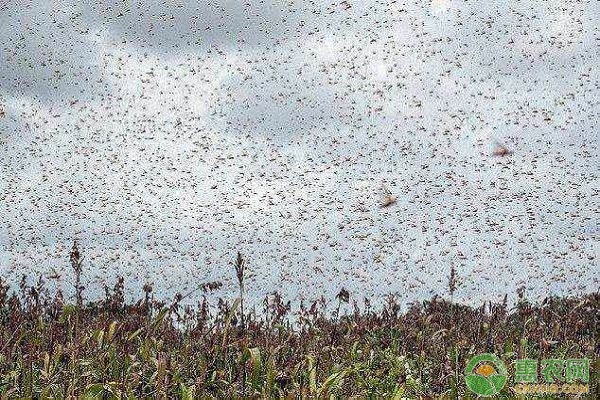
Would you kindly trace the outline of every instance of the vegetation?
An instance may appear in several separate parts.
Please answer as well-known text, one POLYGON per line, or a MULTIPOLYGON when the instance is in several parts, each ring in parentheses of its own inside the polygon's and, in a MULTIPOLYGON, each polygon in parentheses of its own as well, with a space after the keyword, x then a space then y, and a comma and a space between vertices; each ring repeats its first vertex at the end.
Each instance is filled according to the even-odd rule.
MULTIPOLYGON (((593 294, 577 298, 549 298, 539 305, 530 304, 521 294, 517 307, 510 309, 506 302, 473 308, 436 297, 427 302, 411 304, 403 313, 397 298, 389 297, 381 307, 373 308, 367 300, 361 309, 347 290, 341 290, 335 301, 334 311, 328 310, 324 299, 308 304, 301 303, 295 311, 276 293, 265 297, 262 311, 242 312, 245 263, 240 253, 234 263, 241 294, 233 303, 220 299, 211 307, 205 295, 195 307, 182 305, 182 295, 169 302, 155 300, 150 284, 143 287, 144 295, 136 302, 125 302, 123 278, 98 301, 84 302, 81 282, 82 260, 75 244, 70 257, 75 277, 75 302, 66 302, 60 292, 51 294, 41 279, 33 287, 23 282, 15 291, 2 284, 0 288, 0 393, 5 397, 65 398, 69 397, 112 398, 156 397, 160 398, 317 397, 423 398, 427 397, 466 398, 471 394, 464 384, 464 369, 468 358, 483 352, 495 353, 507 363, 510 376, 514 376, 512 361, 522 358, 597 358, 597 320, 600 295, 593 294)), ((590 398, 597 397, 597 364, 591 367, 590 398)), ((205 294, 220 285, 209 283, 202 286, 205 294)), ((454 293, 455 279, 453 271, 449 290, 454 293)), ((513 398, 508 384, 502 393, 513 398)))

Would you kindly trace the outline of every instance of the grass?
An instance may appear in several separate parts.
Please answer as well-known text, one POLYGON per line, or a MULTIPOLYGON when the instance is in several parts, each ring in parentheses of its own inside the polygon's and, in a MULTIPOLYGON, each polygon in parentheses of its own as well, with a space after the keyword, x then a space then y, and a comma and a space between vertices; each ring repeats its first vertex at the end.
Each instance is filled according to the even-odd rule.
MULTIPOLYGON (((368 302, 361 310, 347 290, 341 290, 336 299, 337 307, 333 312, 327 310, 324 299, 309 304, 301 303, 295 310, 276 293, 265 297, 262 311, 242 312, 246 262, 240 253, 234 263, 241 294, 233 303, 220 299, 211 305, 205 295, 196 306, 182 305, 183 295, 168 302, 155 299, 151 285, 144 285, 139 301, 125 302, 123 278, 100 299, 85 302, 81 284, 82 258, 75 244, 71 256, 71 264, 74 270, 75 302, 65 300, 60 292, 51 294, 41 279, 34 285, 27 285, 25 279, 17 289, 0 284, 0 392, 4 398, 137 398, 146 397, 169 398, 279 398, 353 397, 362 398, 474 398, 464 384, 464 368, 470 357, 485 352, 494 353, 506 362, 510 376, 514 376, 513 360, 524 358, 598 358, 597 323, 600 295, 592 294, 576 298, 549 298, 538 304, 531 304, 522 296, 515 307, 487 302, 476 309, 437 297, 425 302, 412 304, 402 313, 398 298, 390 297, 375 311, 368 302), (343 303, 351 311, 341 313, 343 303)), ((597 363, 591 366, 590 398, 598 397, 597 363)), ((205 294, 218 287, 220 283, 208 283, 201 286, 205 294)), ((513 398, 508 382, 501 394, 513 398)))

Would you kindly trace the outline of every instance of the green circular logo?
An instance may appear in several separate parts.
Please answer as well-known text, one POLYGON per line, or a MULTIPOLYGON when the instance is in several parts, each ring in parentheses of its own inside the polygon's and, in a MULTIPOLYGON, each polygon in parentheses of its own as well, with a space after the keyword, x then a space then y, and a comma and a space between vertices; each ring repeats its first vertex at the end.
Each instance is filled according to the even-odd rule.
POLYGON ((505 385, 507 381, 507 370, 505 364, 495 355, 486 353, 473 357, 468 363, 465 370, 465 377, 466 383, 469 389, 480 396, 487 397, 495 395, 499 393, 505 385))

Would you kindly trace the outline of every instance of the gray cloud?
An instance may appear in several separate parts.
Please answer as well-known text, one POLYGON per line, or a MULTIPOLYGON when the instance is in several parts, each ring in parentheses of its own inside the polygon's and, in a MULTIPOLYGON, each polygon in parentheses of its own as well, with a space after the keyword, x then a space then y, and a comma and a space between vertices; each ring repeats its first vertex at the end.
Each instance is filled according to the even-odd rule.
POLYGON ((89 88, 98 78, 98 60, 88 38, 93 35, 82 16, 82 9, 73 2, 56 3, 41 1, 9 1, 2 5, 3 11, 0 15, 0 34, 2 38, 0 73, 0 86, 5 93, 17 96, 27 95, 44 100, 48 99, 79 98, 89 92, 89 88))
POLYGON ((597 155, 595 108, 597 101, 597 55, 593 52, 595 31, 591 19, 598 7, 589 1, 559 6, 535 2, 474 4, 446 1, 397 3, 361 2, 348 10, 328 2, 250 3, 248 7, 234 1, 218 3, 96 3, 93 7, 64 2, 52 9, 48 3, 13 2, 0 17, 3 55, 0 76, 3 109, 0 172, 1 267, 13 276, 20 272, 45 273, 52 268, 63 269, 72 236, 83 241, 94 281, 120 274, 141 280, 156 279, 166 291, 184 290, 197 280, 230 279, 229 262, 236 250, 245 251, 256 274, 255 296, 277 288, 292 296, 332 292, 341 284, 362 293, 380 295, 397 290, 416 297, 444 291, 447 268, 455 262, 465 282, 460 294, 464 300, 493 297, 524 283, 539 293, 596 288, 593 241, 585 233, 594 217, 597 155), (503 141, 516 152, 511 159, 489 158, 495 140, 503 141), (382 183, 399 196, 396 206, 384 209, 378 205, 382 183))

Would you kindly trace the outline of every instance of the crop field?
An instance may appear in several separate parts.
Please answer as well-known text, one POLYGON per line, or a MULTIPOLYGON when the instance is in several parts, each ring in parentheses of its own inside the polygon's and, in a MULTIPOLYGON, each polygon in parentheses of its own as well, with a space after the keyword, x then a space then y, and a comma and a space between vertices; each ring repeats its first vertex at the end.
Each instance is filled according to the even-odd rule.
MULTIPOLYGON (((463 379, 466 360, 479 353, 498 353, 513 373, 512 362, 519 359, 557 358, 598 359, 598 309, 600 297, 596 294, 573 298, 549 297, 540 304, 531 304, 521 295, 515 308, 503 303, 486 302, 475 308, 450 302, 454 283, 448 281, 448 293, 423 302, 410 304, 404 312, 395 297, 389 297, 381 309, 360 308, 345 289, 334 298, 299 304, 296 308, 276 293, 266 296, 260 309, 244 310, 245 261, 240 253, 231 268, 238 281, 240 292, 234 301, 219 300, 212 304, 206 299, 193 306, 182 306, 180 295, 168 302, 155 300, 152 286, 144 286, 137 301, 125 301, 122 278, 98 300, 90 302, 84 299, 85 288, 77 285, 81 272, 81 256, 74 246, 71 259, 77 295, 74 302, 68 302, 60 295, 49 295, 41 279, 34 287, 23 283, 12 295, 4 284, 0 292, 0 371, 2 378, 0 389, 3 397, 52 398, 281 398, 476 398, 466 387, 463 379)), ((588 398, 598 397, 597 363, 591 366, 588 398)), ((214 282, 201 285, 199 291, 209 292, 220 285, 214 282)), ((499 395, 510 398, 516 395, 507 388, 499 395)))

